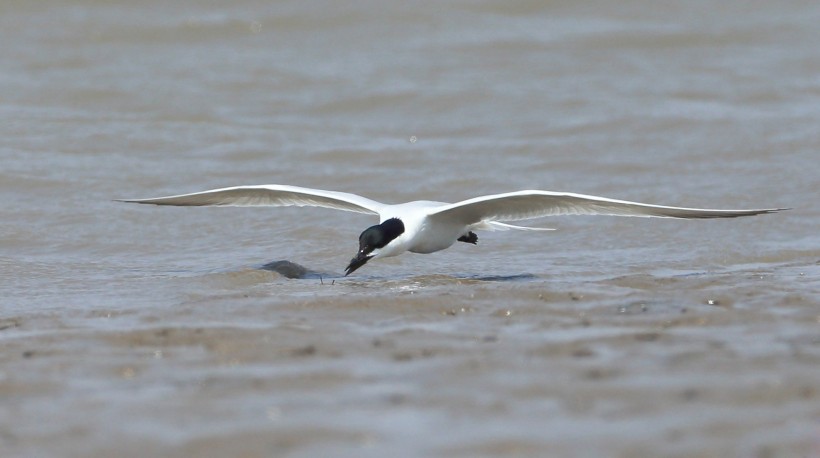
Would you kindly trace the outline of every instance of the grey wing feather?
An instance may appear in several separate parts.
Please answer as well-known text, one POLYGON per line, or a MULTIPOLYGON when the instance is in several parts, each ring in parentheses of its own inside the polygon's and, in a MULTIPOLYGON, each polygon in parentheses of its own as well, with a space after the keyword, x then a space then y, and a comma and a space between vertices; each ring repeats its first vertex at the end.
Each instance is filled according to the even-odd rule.
POLYGON ((674 207, 647 204, 572 193, 529 190, 479 197, 433 209, 430 216, 434 218, 449 218, 468 224, 484 221, 516 221, 549 216, 566 215, 602 215, 694 219, 717 218, 729 218, 779 212, 785 208, 734 210, 706 209, 674 207))
POLYGON ((217 189, 194 193, 147 199, 121 199, 117 201, 146 204, 180 206, 312 206, 336 209, 369 214, 379 214, 380 209, 385 206, 382 203, 353 194, 283 185, 261 185, 257 186, 241 186, 217 189))

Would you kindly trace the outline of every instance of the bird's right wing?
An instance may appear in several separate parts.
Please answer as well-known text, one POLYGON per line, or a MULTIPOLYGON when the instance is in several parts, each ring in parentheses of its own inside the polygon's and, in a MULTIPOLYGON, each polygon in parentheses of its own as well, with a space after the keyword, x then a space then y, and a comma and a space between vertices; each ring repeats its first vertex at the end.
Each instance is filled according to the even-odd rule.
POLYGON ((284 185, 273 185, 241 186, 217 189, 194 193, 146 199, 120 199, 116 201, 146 204, 180 206, 314 206, 370 214, 378 214, 385 204, 354 194, 284 185))
POLYGON ((475 224, 480 222, 513 221, 560 215, 602 215, 693 219, 714 218, 728 218, 777 212, 785 209, 724 210, 672 207, 646 204, 573 193, 527 190, 479 197, 452 204, 444 205, 434 209, 429 214, 429 218, 441 218, 465 224, 475 224))

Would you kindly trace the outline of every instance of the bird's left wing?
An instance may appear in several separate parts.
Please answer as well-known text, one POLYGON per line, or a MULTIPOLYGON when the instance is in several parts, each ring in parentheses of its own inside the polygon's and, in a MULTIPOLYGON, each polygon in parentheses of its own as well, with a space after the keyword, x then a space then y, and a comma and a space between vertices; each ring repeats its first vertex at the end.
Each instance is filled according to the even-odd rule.
POLYGON ((687 208, 653 205, 573 193, 532 190, 514 192, 478 197, 432 209, 429 214, 429 218, 440 218, 465 224, 473 224, 483 221, 513 221, 560 215, 601 215, 695 219, 712 218, 728 218, 777 212, 785 209, 776 208, 771 209, 728 210, 687 208))
POLYGON ((118 199, 117 201, 147 204, 181 206, 308 206, 321 207, 370 214, 378 214, 385 205, 379 202, 354 194, 284 185, 277 185, 241 186, 217 189, 194 193, 147 199, 118 199))

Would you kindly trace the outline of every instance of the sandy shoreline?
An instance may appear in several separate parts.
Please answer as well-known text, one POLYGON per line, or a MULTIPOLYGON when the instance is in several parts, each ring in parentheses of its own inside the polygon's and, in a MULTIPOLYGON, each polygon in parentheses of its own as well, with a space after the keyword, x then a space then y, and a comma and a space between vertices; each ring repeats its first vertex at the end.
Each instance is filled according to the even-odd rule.
MULTIPOLYGON (((274 297, 277 281, 244 297, 214 296, 191 307, 171 308, 164 317, 143 316, 133 329, 106 330, 62 324, 40 316, 35 330, 25 316, 4 320, 1 392, 9 407, 1 417, 3 448, 21 456, 135 456, 147 454, 163 456, 378 455, 399 449, 407 456, 423 454, 440 456, 577 454, 629 456, 810 456, 817 451, 817 380, 820 375, 820 341, 815 337, 819 316, 798 297, 777 290, 775 272, 744 288, 726 285, 726 276, 663 278, 640 276, 603 282, 620 286, 617 294, 567 290, 542 282, 466 282, 402 292, 398 284, 380 294, 350 292, 343 296, 292 300, 274 297)), ((425 276, 406 281, 406 285, 424 284, 425 276)))

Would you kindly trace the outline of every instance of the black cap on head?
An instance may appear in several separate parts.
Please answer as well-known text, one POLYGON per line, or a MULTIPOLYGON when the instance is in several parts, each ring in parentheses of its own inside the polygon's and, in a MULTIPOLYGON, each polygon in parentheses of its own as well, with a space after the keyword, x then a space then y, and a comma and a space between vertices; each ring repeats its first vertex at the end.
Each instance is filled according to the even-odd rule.
POLYGON ((383 248, 405 231, 404 223, 399 218, 391 218, 380 224, 372 226, 363 231, 359 238, 359 250, 346 269, 345 277, 365 264, 374 256, 370 254, 377 249, 383 248))

